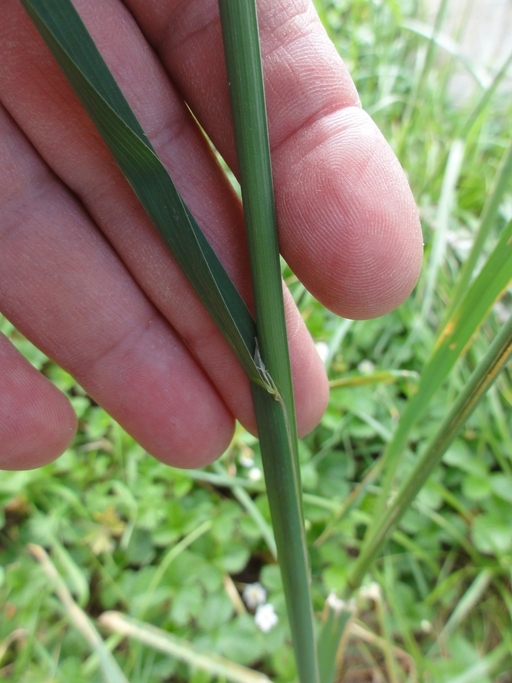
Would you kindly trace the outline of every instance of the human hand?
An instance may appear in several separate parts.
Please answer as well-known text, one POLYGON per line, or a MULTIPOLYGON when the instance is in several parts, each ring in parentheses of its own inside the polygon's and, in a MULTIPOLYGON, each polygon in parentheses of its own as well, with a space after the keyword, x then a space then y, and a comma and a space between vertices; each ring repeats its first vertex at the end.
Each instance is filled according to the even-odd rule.
MULTIPOLYGON (((44 352, 72 374, 88 393, 153 455, 176 466, 196 467, 220 455, 230 443, 235 417, 254 432, 255 426, 248 382, 227 345, 160 240, 71 89, 17 0, 3 0, 0 32, 0 310, 44 352)), ((354 86, 307 0, 260 0, 259 13, 280 240, 283 255, 303 284, 332 311, 351 318, 377 317, 397 306, 412 291, 421 266, 422 240, 415 205, 401 168, 381 134, 360 107, 354 86)), ((185 106, 185 100, 228 164, 237 169, 216 0, 106 0, 101 3, 73 1, 170 175, 242 294, 250 302, 249 274, 240 205, 185 106)), ((24 360, 5 338, 0 338, 0 468, 19 469, 41 465, 63 452, 74 435, 77 421, 67 399, 24 360)), ((316 425, 325 408, 328 389, 323 366, 290 295, 285 297, 299 431, 304 434, 316 425)))

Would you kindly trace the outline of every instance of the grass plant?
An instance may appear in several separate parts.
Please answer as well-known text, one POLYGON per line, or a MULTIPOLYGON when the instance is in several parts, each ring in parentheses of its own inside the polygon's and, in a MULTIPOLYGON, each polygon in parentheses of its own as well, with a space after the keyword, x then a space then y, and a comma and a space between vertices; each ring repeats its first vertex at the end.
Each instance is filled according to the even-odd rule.
MULTIPOLYGON (((173 210, 182 214, 184 255, 206 265, 197 285, 228 335, 272 422, 281 422, 279 451, 293 451, 286 466, 240 427, 219 464, 194 472, 177 471, 151 459, 67 375, 36 350, 4 319, 0 328, 34 364, 70 396, 82 424, 74 445, 55 463, 35 471, 4 473, 0 481, 0 678, 21 682, 36 680, 74 681, 129 680, 136 683, 256 680, 347 683, 356 680, 507 683, 512 667, 511 510, 512 500, 512 378, 507 360, 511 351, 512 196, 511 187, 510 95, 500 88, 511 59, 462 103, 451 101, 448 86, 457 67, 472 68, 443 36, 444 0, 433 31, 422 24, 419 2, 316 0, 323 21, 354 76, 365 108, 372 113, 406 168, 421 211, 426 245, 424 274, 415 292, 400 309, 376 321, 341 321, 319 305, 285 267, 284 276, 315 339, 328 345, 327 367, 332 385, 330 405, 319 427, 297 446, 293 445, 293 411, 275 400, 275 390, 289 407, 287 380, 279 376, 283 363, 271 353, 284 343, 265 336, 273 327, 257 298, 254 322, 178 196, 173 210), (306 608, 292 605, 299 588, 292 568, 279 573, 274 554, 286 565, 283 529, 291 509, 304 581, 309 568, 302 541, 308 545, 312 582, 306 608), (258 581, 279 619, 270 632, 261 631, 239 594, 258 581), (280 476, 303 488, 303 509, 291 491, 291 507, 283 513, 280 476), (319 674, 315 670, 311 610, 318 623, 319 674), (296 668, 290 639, 301 650, 296 668), (251 475, 264 468, 266 485, 251 475)), ((136 177, 135 160, 146 165, 162 192, 174 193, 153 152, 111 81, 105 90, 86 75, 91 63, 76 67, 68 61, 67 76, 81 82, 120 163, 136 177)), ((245 178, 243 130, 238 133, 243 202, 251 207, 251 179, 245 178)), ((26 0, 51 23, 62 3, 26 0)), ((272 222, 271 192, 255 200, 266 205, 272 222)), ((223 0, 223 12, 248 6, 223 0)), ((279 260, 274 252, 273 278, 280 283, 279 260)), ((59 49, 74 49, 64 31, 59 49)), ((261 103, 245 112, 261 118, 261 103)), ((142 188, 138 197, 151 207, 152 201, 142 188)), ((157 224, 168 220, 150 207, 157 224)))

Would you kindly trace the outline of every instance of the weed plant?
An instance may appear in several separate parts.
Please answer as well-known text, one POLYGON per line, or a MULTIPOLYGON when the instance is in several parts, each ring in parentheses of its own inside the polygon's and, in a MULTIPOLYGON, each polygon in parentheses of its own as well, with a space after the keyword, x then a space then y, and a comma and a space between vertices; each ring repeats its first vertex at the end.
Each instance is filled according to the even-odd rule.
MULTIPOLYGON (((498 87, 476 85, 463 102, 450 100, 449 82, 461 61, 443 51, 436 36, 430 42, 410 19, 422 18, 418 2, 318 0, 316 4, 329 33, 352 72, 364 107, 372 114, 406 169, 421 212, 425 241, 425 269, 415 292, 396 312, 372 321, 340 320, 317 303, 285 267, 284 276, 317 343, 322 344, 332 385, 329 407, 318 428, 299 444, 314 612, 328 623, 336 614, 337 600, 363 579, 358 615, 346 630, 336 680, 347 683, 376 680, 445 683, 509 681, 512 664, 512 525, 512 394, 510 369, 506 368, 454 440, 365 576, 354 574, 355 560, 381 514, 387 477, 369 477, 383 452, 392 452, 398 421, 410 406, 440 330, 459 299, 456 282, 486 210, 492 212, 488 233, 478 251, 478 268, 488 259, 512 218, 510 182, 494 209, 488 205, 510 144, 510 95, 498 87)), ((258 441, 240 428, 220 462, 199 471, 177 471, 152 459, 64 372, 33 347, 4 319, 0 328, 42 372, 67 393, 80 418, 80 431, 72 447, 57 462, 35 471, 3 473, 0 482, 0 680, 100 682, 111 650, 119 666, 108 680, 137 683, 266 680, 285 683, 296 679, 281 578, 277 564, 258 441), (260 583, 278 621, 267 632, 241 597, 245 587, 260 583), (117 624, 100 615, 113 609, 131 618, 117 624), (79 620, 85 612, 96 626, 88 631, 79 620)), ((507 288, 446 382, 439 369, 439 387, 417 418, 400 452, 399 480, 408 474, 512 312, 512 294, 507 288)), ((395 489, 395 477, 387 475, 390 491, 395 489)))

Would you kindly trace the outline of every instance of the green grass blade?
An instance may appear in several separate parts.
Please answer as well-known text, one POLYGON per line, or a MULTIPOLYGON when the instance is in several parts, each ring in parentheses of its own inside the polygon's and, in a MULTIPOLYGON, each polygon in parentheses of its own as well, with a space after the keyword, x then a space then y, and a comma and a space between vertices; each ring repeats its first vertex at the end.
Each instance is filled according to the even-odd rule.
POLYGON ((151 580, 148 585, 144 602, 138 612, 137 616, 141 619, 145 617, 150 599, 158 588, 171 564, 189 547, 199 538, 212 529, 212 520, 206 520, 200 524, 177 543, 170 548, 162 558, 151 580))
POLYGON ((355 604, 347 603, 333 596, 329 596, 326 607, 326 612, 318 640, 318 653, 320 672, 320 683, 333 683, 336 677, 337 661, 337 655, 340 648, 342 638, 346 632, 348 624, 355 612, 355 604))
POLYGON ((462 392, 436 433, 419 456, 413 469, 402 484, 398 493, 382 517, 376 517, 372 529, 371 535, 364 541, 361 552, 350 573, 349 584, 353 587, 360 585, 365 575, 386 539, 396 526, 418 492, 422 488, 465 422, 493 383, 512 355, 512 315, 498 334, 484 357, 472 374, 462 392))
POLYGON ((512 221, 503 231, 497 244, 480 273, 465 294, 442 329, 435 346, 425 365, 417 392, 409 399, 396 431, 384 454, 384 461, 385 474, 382 493, 378 505, 381 513, 384 509, 393 485, 399 457, 405 447, 410 430, 416 421, 426 409, 431 398, 445 380, 458 358, 464 354, 471 339, 483 322, 492 306, 512 281, 512 221))
POLYGON ((490 568, 484 568, 479 573, 460 599, 436 640, 438 644, 446 643, 451 634, 466 620, 470 611, 479 603, 486 591, 494 576, 494 571, 490 568))
POLYGON ((253 385, 253 397, 257 419, 267 491, 285 594, 299 679, 303 683, 316 683, 319 679, 310 591, 309 567, 303 520, 293 395, 285 322, 275 210, 256 10, 254 1, 240 0, 220 0, 219 4, 232 107, 247 235, 249 245, 259 347, 257 351, 258 364, 275 388, 274 398, 258 386, 253 385))
POLYGON ((401 378, 406 378, 413 381, 417 380, 419 376, 415 371, 403 370, 384 370, 367 375, 362 374, 340 378, 329 382, 330 389, 363 386, 375 384, 390 384, 398 382, 401 378))
POLYGON ((510 672, 511 664, 510 648, 508 643, 502 643, 493 650, 470 666, 462 673, 447 679, 447 683, 479 683, 490 678, 493 680, 499 680, 499 674, 506 674, 510 672))
POLYGON ((512 177, 512 136, 494 183, 493 189, 489 195, 483 210, 478 231, 470 252, 459 273, 451 298, 450 306, 447 311, 446 318, 450 315, 466 290, 472 277, 486 240, 492 228, 495 224, 499 208, 505 193, 510 184, 512 177))
POLYGON ((440 32, 446 16, 449 0, 441 0, 435 19, 434 26, 431 35, 428 36, 429 40, 421 71, 415 83, 414 88, 408 100, 406 109, 403 114, 399 144, 397 154, 399 159, 404 159, 404 151, 412 129, 415 117, 421 108, 421 103, 423 99, 426 81, 432 68, 437 48, 437 43, 440 32))
POLYGON ((451 147, 445 173, 437 212, 436 229, 433 240, 427 271, 426 283, 421 311, 421 319, 428 319, 431 311, 439 273, 445 260, 450 221, 455 202, 457 185, 459 181, 465 150, 464 143, 460 140, 454 140, 451 147))
POLYGON ((41 546, 32 544, 27 547, 30 552, 40 564, 43 570, 51 582, 69 620, 87 642, 98 658, 105 683, 129 683, 124 675, 116 661, 87 614, 79 607, 73 599, 66 584, 57 571, 46 552, 41 546))
POLYGON ((477 85, 483 87, 483 78, 473 63, 472 60, 465 56, 461 45, 452 38, 448 34, 436 29, 429 24, 416 19, 408 19, 402 23, 403 28, 429 41, 429 45, 433 42, 439 48, 456 59, 461 64, 477 85))
POLYGON ((490 102, 500 86, 507 76, 512 65, 512 50, 504 61, 502 65, 492 80, 489 86, 484 91, 469 114, 466 123, 460 132, 460 137, 468 142, 473 140, 481 124, 482 116, 485 112, 490 102))
MULTIPOLYGON (((467 149, 471 149, 474 145, 479 133, 487 109, 502 82, 506 78, 512 64, 512 51, 508 56, 488 87, 483 92, 467 116, 466 121, 461 127, 456 136, 460 139, 465 140, 467 149)), ((422 196, 432 184, 447 162, 449 152, 440 155, 439 161, 422 185, 417 196, 422 196)))
POLYGON ((217 655, 204 653, 200 651, 191 644, 163 630, 117 612, 105 612, 99 618, 100 625, 112 631, 134 639, 166 654, 185 662, 194 668, 203 670, 212 676, 216 676, 233 683, 271 683, 267 676, 230 661, 217 655))
POLYGON ((53 534, 49 534, 49 544, 51 548, 52 554, 56 559, 62 573, 70 589, 70 593, 75 595, 78 606, 83 607, 88 604, 90 597, 90 591, 88 582, 81 569, 68 551, 53 534))
POLYGON ((254 361, 255 341, 255 327, 250 312, 177 191, 167 171, 157 156, 75 9, 69 0, 21 0, 24 6, 84 105, 128 181, 166 244, 219 328, 223 333, 251 381, 264 385, 264 380, 254 361))

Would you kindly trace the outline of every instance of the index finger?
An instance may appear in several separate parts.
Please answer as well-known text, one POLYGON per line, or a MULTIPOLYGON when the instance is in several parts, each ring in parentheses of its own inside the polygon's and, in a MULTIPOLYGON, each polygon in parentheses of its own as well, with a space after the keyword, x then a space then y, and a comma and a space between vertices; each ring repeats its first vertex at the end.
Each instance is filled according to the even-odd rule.
MULTIPOLYGON (((298 277, 317 298, 336 313, 353 318, 376 317, 394 308, 406 298, 417 281, 422 261, 422 237, 415 203, 405 176, 393 152, 370 118, 362 111, 353 82, 320 23, 312 4, 307 0, 259 0, 258 5, 269 124, 282 254, 298 277)), ((236 168, 235 155, 229 109, 229 95, 223 60, 220 24, 216 0, 143 0, 124 0, 199 121, 230 166, 236 168)))

